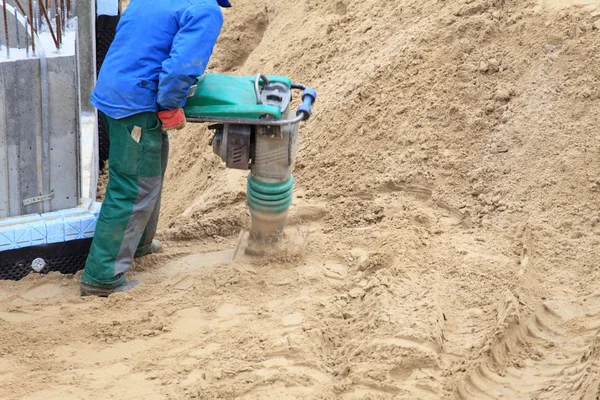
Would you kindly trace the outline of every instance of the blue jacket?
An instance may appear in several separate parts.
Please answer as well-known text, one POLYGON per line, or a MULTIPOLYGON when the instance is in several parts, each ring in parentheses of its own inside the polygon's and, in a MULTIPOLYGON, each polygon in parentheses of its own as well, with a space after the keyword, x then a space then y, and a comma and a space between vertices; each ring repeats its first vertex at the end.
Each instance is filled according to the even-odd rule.
POLYGON ((216 0, 132 0, 120 19, 115 37, 103 62, 91 101, 94 106, 110 117, 118 119, 142 112, 154 112, 179 108, 184 106, 188 92, 197 77, 203 74, 207 65, 223 23, 223 15, 216 0))

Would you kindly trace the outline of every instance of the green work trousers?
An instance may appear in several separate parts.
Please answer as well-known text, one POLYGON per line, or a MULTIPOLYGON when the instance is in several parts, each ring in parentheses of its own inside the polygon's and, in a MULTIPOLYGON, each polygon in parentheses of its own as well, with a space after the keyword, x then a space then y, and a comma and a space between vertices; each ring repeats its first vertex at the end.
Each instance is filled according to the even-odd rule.
POLYGON ((149 253, 158 222, 162 186, 168 158, 169 143, 167 134, 162 132, 160 121, 155 113, 141 113, 118 120, 102 115, 110 138, 109 161, 109 180, 93 240, 82 277, 82 283, 109 288, 121 285, 124 280, 124 273, 130 269, 134 256, 139 256, 149 253), (134 127, 141 127, 141 136, 139 130, 134 127))

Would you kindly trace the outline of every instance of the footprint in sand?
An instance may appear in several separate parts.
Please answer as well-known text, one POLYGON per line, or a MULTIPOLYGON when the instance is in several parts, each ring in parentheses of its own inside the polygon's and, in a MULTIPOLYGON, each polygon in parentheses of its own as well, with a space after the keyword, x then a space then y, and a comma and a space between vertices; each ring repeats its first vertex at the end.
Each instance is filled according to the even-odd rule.
POLYGON ((49 299, 49 298, 61 296, 62 298, 66 297, 66 288, 51 283, 47 283, 38 286, 28 291, 20 296, 24 299, 33 301, 38 300, 49 299))

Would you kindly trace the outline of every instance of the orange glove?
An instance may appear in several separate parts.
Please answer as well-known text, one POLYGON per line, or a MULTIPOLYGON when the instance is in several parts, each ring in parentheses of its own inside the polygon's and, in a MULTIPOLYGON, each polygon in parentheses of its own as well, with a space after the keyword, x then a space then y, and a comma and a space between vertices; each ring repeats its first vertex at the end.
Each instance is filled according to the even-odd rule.
POLYGON ((182 108, 177 108, 179 109, 161 111, 157 113, 158 118, 162 121, 162 131, 165 132, 169 130, 175 129, 180 130, 184 128, 186 120, 184 112, 182 108))

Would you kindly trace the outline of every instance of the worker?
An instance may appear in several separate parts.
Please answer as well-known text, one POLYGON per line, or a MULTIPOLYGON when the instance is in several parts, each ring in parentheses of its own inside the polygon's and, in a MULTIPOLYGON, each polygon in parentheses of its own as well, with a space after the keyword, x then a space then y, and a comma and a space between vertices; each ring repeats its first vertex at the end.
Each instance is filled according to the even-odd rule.
POLYGON ((154 239, 159 216, 161 195, 168 154, 168 130, 184 128, 185 120, 183 109, 187 96, 197 77, 204 73, 223 23, 223 16, 220 7, 231 7, 229 0, 131 0, 118 25, 115 36, 101 68, 91 101, 105 122, 110 142, 109 157, 109 181, 94 236, 81 280, 81 294, 103 296, 134 288, 139 282, 126 279, 125 274, 131 267, 133 258, 159 251, 160 243, 154 239))

